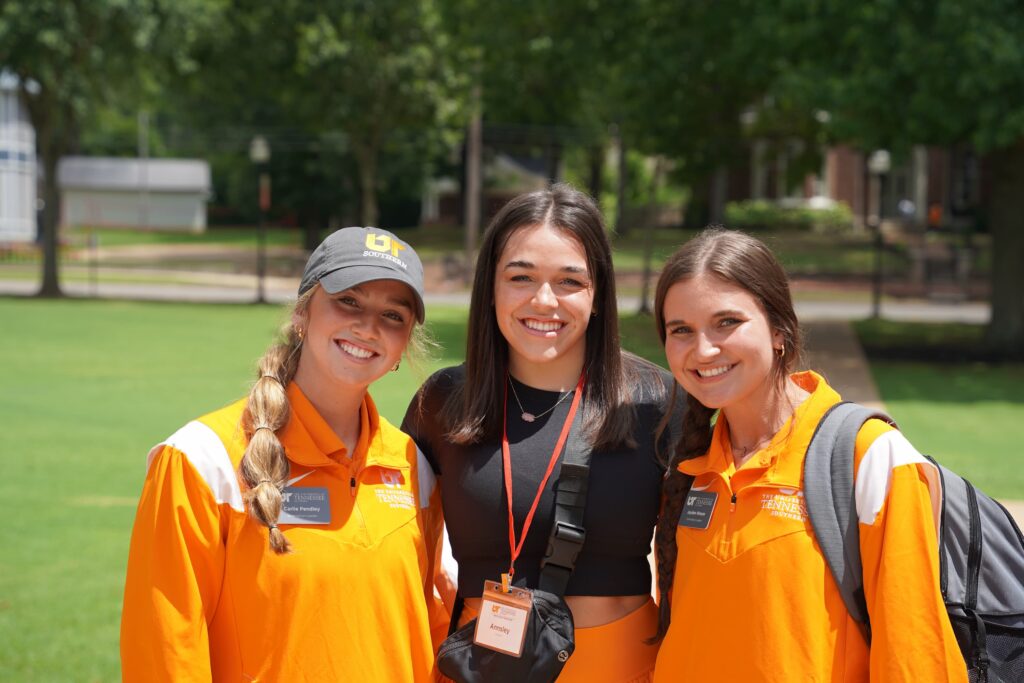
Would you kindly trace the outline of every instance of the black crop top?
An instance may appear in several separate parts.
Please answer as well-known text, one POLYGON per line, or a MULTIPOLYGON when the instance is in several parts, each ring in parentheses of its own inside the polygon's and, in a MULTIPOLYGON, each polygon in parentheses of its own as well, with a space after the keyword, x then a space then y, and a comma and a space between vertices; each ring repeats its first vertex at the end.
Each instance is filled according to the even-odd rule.
MULTIPOLYGON (((566 595, 616 596, 649 594, 651 574, 647 558, 658 512, 663 468, 658 459, 668 457, 669 430, 665 430, 660 451, 655 450, 655 433, 676 384, 669 372, 652 370, 650 381, 657 389, 634 387, 636 418, 633 433, 637 448, 621 447, 593 452, 585 517, 586 540, 567 588, 566 595)), ((401 428, 412 436, 439 477, 442 503, 453 554, 459 565, 458 590, 462 597, 479 597, 486 579, 498 580, 509 564, 508 511, 504 488, 500 441, 460 446, 446 440, 440 414, 452 389, 464 380, 463 365, 439 370, 426 381, 407 412, 401 428)), ((511 392, 509 396, 508 434, 513 475, 513 506, 517 539, 572 402, 568 398, 533 423, 524 422, 511 392)), ((559 471, 557 467, 547 482, 517 564, 513 584, 536 587, 550 532, 554 502, 554 487, 559 471)), ((538 415, 557 401, 560 393, 540 390, 512 380, 524 408, 538 415)), ((686 395, 677 387, 675 425, 679 425, 686 395)))

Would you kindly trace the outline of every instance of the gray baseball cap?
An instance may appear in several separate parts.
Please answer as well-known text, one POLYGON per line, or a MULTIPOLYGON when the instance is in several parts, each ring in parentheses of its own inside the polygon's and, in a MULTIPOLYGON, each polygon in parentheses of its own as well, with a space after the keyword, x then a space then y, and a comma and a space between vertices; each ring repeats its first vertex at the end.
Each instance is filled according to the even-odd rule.
POLYGON ((298 292, 300 296, 319 282, 326 292, 333 294, 373 280, 394 280, 407 284, 414 293, 417 319, 421 324, 424 320, 423 285, 423 270, 422 263, 412 247, 389 231, 371 227, 348 227, 333 232, 314 250, 307 261, 298 292))

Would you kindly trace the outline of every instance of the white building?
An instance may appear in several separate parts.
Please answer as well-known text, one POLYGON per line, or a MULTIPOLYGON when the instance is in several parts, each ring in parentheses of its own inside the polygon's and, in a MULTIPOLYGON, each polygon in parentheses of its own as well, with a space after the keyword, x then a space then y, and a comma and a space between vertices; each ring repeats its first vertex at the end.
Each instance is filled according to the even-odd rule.
POLYGON ((200 232, 206 228, 206 203, 211 191, 210 170, 207 161, 190 159, 150 159, 83 157, 66 157, 61 159, 58 170, 58 181, 61 192, 62 210, 62 226, 67 227, 122 227, 200 232))
POLYGON ((25 109, 18 96, 19 79, 7 71, 0 71, 0 242, 25 242, 34 240, 36 236, 36 182, 37 176, 35 138, 35 133, 25 109))

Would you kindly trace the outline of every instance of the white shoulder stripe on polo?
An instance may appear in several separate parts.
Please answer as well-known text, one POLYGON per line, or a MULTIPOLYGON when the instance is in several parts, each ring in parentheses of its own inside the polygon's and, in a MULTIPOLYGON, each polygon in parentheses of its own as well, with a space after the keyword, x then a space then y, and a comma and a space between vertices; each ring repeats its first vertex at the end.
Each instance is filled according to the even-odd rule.
POLYGON ((417 447, 418 494, 419 498, 419 507, 423 509, 428 507, 437 482, 431 466, 420 449, 417 447))
POLYGON ((147 458, 147 469, 158 452, 165 445, 171 446, 184 454, 209 487, 218 504, 228 503, 235 510, 244 511, 244 505, 236 473, 229 456, 221 440, 211 428, 199 421, 191 421, 162 442, 151 449, 147 458))
POLYGON ((908 465, 917 465, 925 475, 928 484, 936 530, 938 531, 941 517, 941 483, 938 468, 920 454, 899 431, 893 430, 885 433, 873 442, 862 459, 856 476, 855 495, 857 512, 860 523, 868 525, 873 524, 886 500, 891 486, 892 471, 897 467, 908 465))

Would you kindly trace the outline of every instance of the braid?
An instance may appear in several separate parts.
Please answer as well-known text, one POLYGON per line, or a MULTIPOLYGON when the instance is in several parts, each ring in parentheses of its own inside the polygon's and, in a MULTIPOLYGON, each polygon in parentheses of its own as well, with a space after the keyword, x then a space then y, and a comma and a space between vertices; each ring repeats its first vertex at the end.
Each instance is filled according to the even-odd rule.
POLYGON ((658 585, 660 595, 658 631, 649 642, 653 644, 661 640, 667 632, 671 617, 669 595, 672 588, 678 551, 676 537, 677 523, 693 480, 691 476, 678 471, 678 466, 682 461, 703 455, 710 447, 712 435, 711 420, 716 411, 703 405, 691 396, 687 396, 687 408, 683 420, 683 433, 670 463, 662 489, 662 504, 655 535, 655 550, 657 563, 658 585))
MULTIPOLYGON (((269 544, 274 553, 282 554, 290 551, 291 546, 277 525, 282 503, 282 490, 286 484, 290 469, 285 450, 276 433, 287 424, 290 416, 290 406, 285 388, 296 373, 302 339, 295 326, 287 325, 284 342, 270 346, 258 363, 258 377, 251 390, 242 417, 242 426, 248 443, 239 466, 239 474, 246 487, 243 496, 253 519, 270 529, 269 544)), ((301 313, 311 296, 304 296, 296 305, 296 312, 301 313)))

